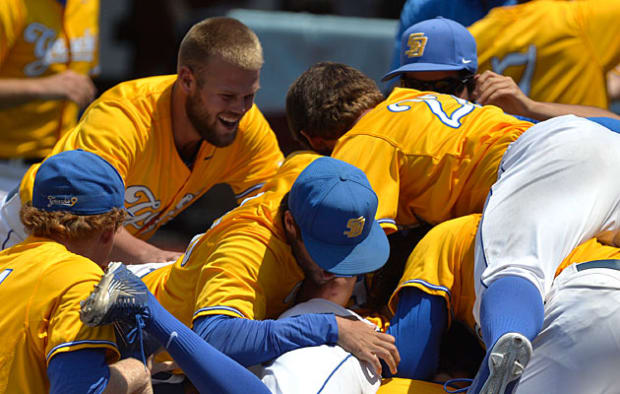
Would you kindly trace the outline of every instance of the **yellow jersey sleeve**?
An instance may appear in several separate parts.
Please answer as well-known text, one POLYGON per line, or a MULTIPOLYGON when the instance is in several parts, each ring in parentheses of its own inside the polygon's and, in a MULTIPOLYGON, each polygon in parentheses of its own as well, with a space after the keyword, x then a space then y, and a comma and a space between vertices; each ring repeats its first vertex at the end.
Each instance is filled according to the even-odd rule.
POLYGON ((427 234, 416 246, 406 262, 405 270, 397 288, 389 300, 388 305, 393 314, 396 310, 400 290, 406 287, 415 287, 431 295, 443 297, 451 316, 473 327, 475 323, 471 312, 475 297, 472 278, 473 274, 475 237, 481 216, 479 213, 444 222, 434 227, 427 234))
POLYGON ((204 250, 194 250, 195 258, 205 261, 199 276, 197 290, 197 300, 193 319, 205 315, 219 314, 258 320, 275 318, 293 305, 298 284, 304 279, 302 271, 296 263, 288 245, 284 241, 274 237, 272 232, 257 224, 231 224, 223 223, 218 226, 228 227, 211 245, 205 244, 204 250))
POLYGON ((364 134, 349 137, 345 136, 336 146, 331 156, 352 164, 364 171, 375 193, 380 197, 376 215, 376 219, 388 234, 397 230, 396 219, 400 194, 400 176, 401 160, 399 148, 387 140, 364 134))
POLYGON ((266 181, 273 177, 284 159, 275 136, 268 123, 255 104, 242 119, 239 126, 239 132, 244 133, 244 137, 236 155, 237 160, 230 160, 231 166, 226 182, 231 186, 239 203, 245 198, 254 194, 263 186, 266 181))

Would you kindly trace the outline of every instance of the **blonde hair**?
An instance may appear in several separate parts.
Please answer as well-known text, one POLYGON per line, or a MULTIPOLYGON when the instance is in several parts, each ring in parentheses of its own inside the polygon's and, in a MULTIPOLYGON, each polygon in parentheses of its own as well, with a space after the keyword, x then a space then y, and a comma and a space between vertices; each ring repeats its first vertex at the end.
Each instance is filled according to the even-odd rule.
POLYGON ((21 220, 28 232, 36 236, 43 237, 60 236, 67 239, 78 240, 88 238, 96 232, 111 228, 115 231, 121 226, 126 214, 125 209, 115 208, 105 213, 94 215, 78 215, 65 211, 46 211, 33 207, 31 201, 22 206, 20 213, 21 220))
POLYGON ((227 17, 215 17, 206 19, 196 24, 190 29, 181 42, 178 57, 178 67, 186 66, 195 71, 199 71, 206 63, 210 57, 216 56, 227 62, 246 70, 259 70, 264 63, 262 47, 258 38, 254 32, 238 20, 227 17))

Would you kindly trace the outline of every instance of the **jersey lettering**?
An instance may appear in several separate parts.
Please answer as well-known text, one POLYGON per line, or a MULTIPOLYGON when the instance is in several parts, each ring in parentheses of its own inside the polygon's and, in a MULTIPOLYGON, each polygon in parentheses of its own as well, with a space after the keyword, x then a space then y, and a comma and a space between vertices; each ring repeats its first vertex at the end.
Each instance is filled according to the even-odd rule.
POLYGON ((14 270, 12 269, 4 269, 0 274, 0 285, 9 275, 14 270))
POLYGON ((425 95, 414 99, 409 99, 388 105, 387 109, 393 112, 402 112, 411 109, 411 105, 406 105, 407 102, 424 102, 433 114, 439 118, 442 123, 452 128, 458 128, 462 125, 461 120, 479 106, 460 98, 454 96, 450 96, 459 103, 460 107, 456 109, 449 115, 444 110, 441 103, 435 95, 425 95))
POLYGON ((148 187, 141 185, 133 185, 126 188, 125 197, 125 201, 126 205, 130 205, 126 209, 129 214, 123 225, 127 226, 131 225, 137 229, 139 229, 154 216, 158 214, 156 210, 161 206, 161 201, 157 200, 152 192, 148 187), (141 198, 141 197, 145 197, 146 201, 136 204, 141 198), (147 212, 137 213, 143 210, 147 212), (131 204, 135 204, 132 207, 131 204))
POLYGON ((75 61, 92 62, 96 46, 96 38, 87 28, 84 32, 84 35, 80 37, 74 37, 69 41, 71 57, 69 59, 69 52, 66 46, 66 41, 62 38, 57 38, 57 32, 40 23, 35 22, 27 26, 24 31, 24 41, 34 43, 34 55, 36 60, 28 64, 24 68, 24 74, 30 77, 38 76, 44 73, 51 64, 60 63, 66 63, 70 61, 75 61))
POLYGON ((502 59, 495 57, 491 57, 491 64, 493 71, 499 74, 503 74, 508 67, 525 65, 525 68, 521 78, 518 82, 519 87, 525 94, 529 96, 534 70, 535 70, 537 49, 535 45, 530 45, 525 53, 509 53, 502 59))

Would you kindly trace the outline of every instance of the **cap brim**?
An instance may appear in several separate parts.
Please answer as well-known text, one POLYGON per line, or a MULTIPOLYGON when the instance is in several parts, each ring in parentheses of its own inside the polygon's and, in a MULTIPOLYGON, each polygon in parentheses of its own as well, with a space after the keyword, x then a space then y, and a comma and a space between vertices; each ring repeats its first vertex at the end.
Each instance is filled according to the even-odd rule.
POLYGON ((462 70, 467 68, 467 65, 452 65, 429 63, 413 63, 411 64, 407 64, 397 69, 391 71, 383 76, 380 82, 384 82, 393 78, 401 74, 406 72, 427 71, 443 71, 462 70))
POLYGON ((313 260, 323 269, 331 273, 338 275, 358 275, 374 271, 382 267, 389 257, 389 243, 384 231, 375 220, 368 235, 365 240, 353 246, 349 245, 342 245, 326 243, 309 236, 302 231, 302 237, 305 246, 313 260))

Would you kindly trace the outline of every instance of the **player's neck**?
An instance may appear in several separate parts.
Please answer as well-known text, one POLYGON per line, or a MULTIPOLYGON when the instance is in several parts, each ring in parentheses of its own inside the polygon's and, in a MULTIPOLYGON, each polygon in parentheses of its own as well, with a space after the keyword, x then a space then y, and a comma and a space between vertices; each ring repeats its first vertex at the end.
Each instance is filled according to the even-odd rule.
POLYGON ((202 139, 191 123, 185 110, 186 97, 180 88, 177 87, 178 80, 174 82, 172 89, 171 96, 171 125, 175 146, 179 155, 184 162, 192 160, 195 156, 200 146, 202 139))

